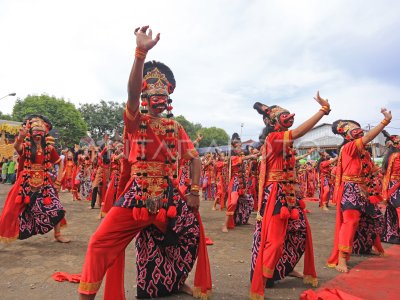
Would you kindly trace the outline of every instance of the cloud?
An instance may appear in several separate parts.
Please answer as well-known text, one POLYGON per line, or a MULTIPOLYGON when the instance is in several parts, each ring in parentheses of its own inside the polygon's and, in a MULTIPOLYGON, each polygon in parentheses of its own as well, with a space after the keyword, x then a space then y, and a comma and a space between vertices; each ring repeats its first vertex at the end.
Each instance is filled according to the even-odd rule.
MULTIPOLYGON (((137 25, 150 24, 155 32, 161 32, 161 42, 148 54, 148 58, 164 61, 174 70, 178 88, 173 95, 175 114, 181 114, 193 122, 224 128, 229 134, 242 129, 244 137, 256 139, 262 126, 262 118, 251 108, 255 101, 280 105, 296 113, 295 127, 318 110, 318 106, 312 98, 317 90, 332 102, 332 114, 324 120, 329 122, 339 118, 353 118, 365 124, 380 122, 380 107, 386 105, 392 109, 395 116, 391 126, 400 129, 400 111, 398 101, 400 72, 398 56, 400 43, 399 24, 400 3, 396 1, 385 1, 385 5, 372 1, 251 1, 145 1, 67 1, 2 1, 0 24, 0 39, 5 42, 0 59, 0 94, 15 92, 22 98, 31 93, 38 94, 43 92, 67 99, 76 104, 104 100, 126 101, 126 82, 134 57, 135 40, 133 30, 137 25)), ((14 101, 10 101, 1 106, 2 112, 10 112, 14 101)))

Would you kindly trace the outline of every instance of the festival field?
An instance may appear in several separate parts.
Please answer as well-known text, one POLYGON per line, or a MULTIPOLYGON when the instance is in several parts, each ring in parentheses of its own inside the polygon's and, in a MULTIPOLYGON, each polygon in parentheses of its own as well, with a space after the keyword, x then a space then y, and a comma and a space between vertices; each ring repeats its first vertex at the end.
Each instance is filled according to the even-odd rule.
MULTIPOLYGON (((89 210, 87 202, 72 202, 72 197, 70 193, 61 193, 61 200, 67 211, 68 226, 62 230, 66 237, 71 238, 72 242, 68 244, 62 244, 54 241, 52 232, 46 235, 33 237, 24 241, 17 241, 8 245, 0 244, 0 300, 25 299, 77 299, 77 284, 65 282, 56 282, 50 276, 57 271, 73 273, 80 273, 88 241, 99 222, 96 218, 99 213, 99 209, 89 210)), ((208 246, 213 280, 213 299, 248 299, 250 254, 253 229, 253 225, 242 226, 226 234, 220 231, 224 216, 222 212, 210 210, 213 203, 202 201, 201 210, 206 231, 206 235, 214 242, 213 246, 208 246)), ((313 212, 307 215, 311 224, 317 271, 320 283, 324 284, 337 276, 337 272, 325 267, 325 261, 331 250, 335 217, 334 209, 328 212, 324 212, 319 209, 316 202, 307 202, 307 206, 313 212)), ((302 280, 294 278, 289 278, 276 284, 275 288, 266 291, 266 299, 298 299, 300 294, 309 287, 303 285, 302 280)), ((125 286, 127 299, 135 299, 135 262, 134 245, 132 242, 127 249, 125 286)), ((0 206, 3 207, 5 196, 11 185, 0 185, 0 206)), ((366 289, 370 289, 372 293, 378 294, 380 291, 368 284, 368 279, 356 279, 353 276, 352 281, 364 282, 366 289)), ((351 268, 368 258, 352 256, 350 264, 351 268)), ((176 295, 167 299, 193 299, 185 295, 176 295)), ((400 246, 392 246, 389 252, 398 251, 400 246)), ((302 273, 302 263, 298 264, 297 270, 302 273)), ((101 290, 96 299, 102 299, 103 291, 101 290)), ((250 222, 254 224, 256 216, 252 215, 250 222)), ((386 260, 392 258, 374 258, 374 260, 386 260)), ((344 274, 339 280, 347 281, 344 274)), ((352 271, 359 273, 358 267, 352 271)), ((192 284, 192 276, 188 282, 192 284)), ((399 288, 396 284, 391 288, 399 288)))

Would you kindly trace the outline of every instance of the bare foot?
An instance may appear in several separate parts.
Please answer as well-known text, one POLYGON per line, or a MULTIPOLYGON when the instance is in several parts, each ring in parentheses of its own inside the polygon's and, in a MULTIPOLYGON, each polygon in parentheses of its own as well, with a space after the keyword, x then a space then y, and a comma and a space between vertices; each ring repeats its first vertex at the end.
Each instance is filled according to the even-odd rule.
POLYGON ((382 257, 388 257, 388 254, 384 252, 379 252, 374 246, 371 251, 371 254, 374 255, 382 257))
POLYGON ((348 273, 349 271, 347 265, 340 265, 338 264, 335 268, 336 270, 342 273, 348 273))
POLYGON ((303 278, 304 276, 303 274, 297 271, 294 270, 288 274, 288 276, 293 277, 299 278, 303 278))
POLYGON ((223 233, 228 233, 228 229, 226 225, 223 225, 222 230, 223 233))
POLYGON ((64 237, 60 234, 56 235, 58 234, 55 235, 55 239, 57 242, 64 243, 68 243, 72 240, 70 240, 64 237))
POLYGON ((185 283, 182 287, 181 286, 180 292, 190 295, 193 295, 193 291, 192 288, 185 283))
POLYGON ((325 211, 329 211, 328 207, 326 206, 322 206, 322 210, 325 211))
POLYGON ((90 206, 89 205, 88 209, 94 209, 94 207, 90 206))
POLYGON ((216 207, 212 207, 212 210, 215 211, 218 209, 216 207))

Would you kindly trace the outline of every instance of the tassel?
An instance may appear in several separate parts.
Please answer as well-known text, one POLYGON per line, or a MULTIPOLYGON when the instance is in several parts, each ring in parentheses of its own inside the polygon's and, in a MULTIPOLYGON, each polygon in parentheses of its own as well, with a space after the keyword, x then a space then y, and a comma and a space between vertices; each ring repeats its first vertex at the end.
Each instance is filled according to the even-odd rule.
POLYGON ((46 196, 42 201, 45 206, 47 206, 51 204, 52 202, 51 198, 49 197, 51 196, 46 196))
POLYGON ((305 204, 304 200, 299 200, 298 203, 299 207, 304 210, 306 208, 306 204, 305 204))
POLYGON ((26 204, 30 204, 30 196, 26 196, 24 199, 24 203, 26 204))
POLYGON ((383 201, 382 197, 380 196, 369 196, 369 202, 372 204, 377 204, 382 201, 383 201))
POLYGON ((299 218, 299 210, 297 208, 293 208, 291 211, 290 215, 290 219, 294 220, 298 220, 299 218))
POLYGON ((18 204, 22 203, 22 196, 20 195, 18 195, 15 200, 16 203, 18 204))
POLYGON ((165 223, 167 219, 167 213, 165 208, 161 208, 158 213, 156 217, 156 221, 163 223, 165 223))
POLYGON ((132 216, 135 221, 139 221, 140 219, 140 208, 139 208, 135 206, 132 211, 132 216))
POLYGON ((143 207, 139 210, 141 210, 140 215, 141 221, 143 222, 147 222, 149 219, 149 213, 147 208, 145 207, 143 207))
POLYGON ((283 219, 288 219, 290 217, 290 213, 287 207, 286 206, 282 206, 280 212, 280 218, 283 219))
POLYGON ((171 219, 172 219, 176 218, 177 214, 177 210, 175 205, 172 205, 168 207, 167 213, 167 217, 171 219))

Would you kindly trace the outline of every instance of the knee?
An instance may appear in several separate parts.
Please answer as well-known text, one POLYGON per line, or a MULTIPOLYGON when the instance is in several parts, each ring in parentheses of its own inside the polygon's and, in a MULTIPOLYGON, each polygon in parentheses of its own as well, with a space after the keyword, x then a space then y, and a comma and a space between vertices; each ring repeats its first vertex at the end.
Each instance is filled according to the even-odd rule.
POLYGON ((265 248, 265 250, 267 250, 270 252, 279 254, 280 253, 284 250, 283 249, 284 240, 280 239, 276 239, 278 240, 271 241, 267 241, 265 248))
POLYGON ((355 210, 347 210, 349 211, 345 211, 343 215, 344 218, 343 223, 353 227, 358 227, 359 222, 360 218, 360 212, 359 212, 355 210))

